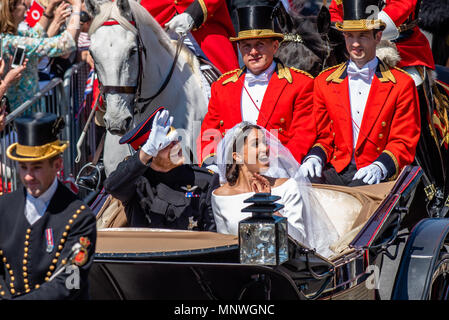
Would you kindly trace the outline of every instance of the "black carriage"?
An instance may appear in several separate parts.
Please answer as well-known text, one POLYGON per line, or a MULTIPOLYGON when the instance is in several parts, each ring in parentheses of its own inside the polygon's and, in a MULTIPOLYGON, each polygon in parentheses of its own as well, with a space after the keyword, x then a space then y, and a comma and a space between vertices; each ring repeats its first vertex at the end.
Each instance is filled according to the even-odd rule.
MULTIPOLYGON (((98 230, 96 257, 90 275, 91 294, 93 299, 117 299, 122 300, 145 299, 168 300, 180 299, 185 300, 242 300, 255 299, 272 300, 321 299, 379 299, 379 275, 388 272, 394 281, 390 299, 448 299, 448 289, 449 253, 447 249, 449 228, 449 219, 429 217, 422 206, 424 202, 421 187, 422 168, 408 166, 395 181, 377 185, 353 188, 326 186, 317 187, 357 199, 361 204, 353 215, 348 231, 332 246, 336 254, 327 259, 290 238, 288 243, 289 259, 283 264, 275 266, 240 264, 238 236, 206 232, 124 228, 98 230), (397 262, 397 267, 386 269, 383 263, 384 256, 397 262)), ((344 216, 347 207, 340 210, 344 216)))

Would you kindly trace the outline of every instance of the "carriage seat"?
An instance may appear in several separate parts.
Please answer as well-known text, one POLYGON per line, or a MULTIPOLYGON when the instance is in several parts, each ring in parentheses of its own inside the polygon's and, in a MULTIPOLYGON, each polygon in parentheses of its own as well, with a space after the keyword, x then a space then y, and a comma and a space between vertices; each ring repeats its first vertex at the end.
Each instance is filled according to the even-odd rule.
POLYGON ((354 238, 388 194, 394 185, 394 181, 367 186, 353 187, 313 184, 313 191, 334 226, 339 236, 336 242, 333 243, 330 248, 338 255, 347 249, 349 244, 354 238))

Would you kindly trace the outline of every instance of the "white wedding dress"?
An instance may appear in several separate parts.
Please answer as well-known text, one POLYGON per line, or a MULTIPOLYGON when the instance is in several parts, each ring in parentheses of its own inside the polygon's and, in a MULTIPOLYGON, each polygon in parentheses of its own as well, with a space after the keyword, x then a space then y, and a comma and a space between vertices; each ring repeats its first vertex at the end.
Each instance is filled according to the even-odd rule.
MULTIPOLYGON (((250 213, 240 211, 251 204, 244 203, 244 201, 252 196, 255 192, 250 192, 226 196, 220 195, 216 195, 215 190, 212 194, 212 206, 218 233, 238 235, 238 225, 240 221, 253 215, 250 213)), ((295 180, 290 178, 280 185, 271 189, 271 194, 282 197, 277 201, 285 206, 278 213, 287 218, 289 235, 301 243, 308 245, 306 238, 304 226, 303 211, 304 206, 295 180)))

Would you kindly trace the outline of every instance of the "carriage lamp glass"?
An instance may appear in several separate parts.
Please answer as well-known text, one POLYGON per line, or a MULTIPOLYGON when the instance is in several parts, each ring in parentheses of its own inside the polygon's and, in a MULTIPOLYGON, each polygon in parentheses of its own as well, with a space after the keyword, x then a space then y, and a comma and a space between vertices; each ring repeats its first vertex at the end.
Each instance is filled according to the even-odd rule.
POLYGON ((287 218, 273 215, 273 213, 283 208, 283 204, 273 203, 281 198, 278 196, 274 196, 269 193, 257 193, 243 202, 253 204, 243 209, 242 212, 252 212, 252 216, 245 219, 239 222, 239 238, 240 260, 240 264, 261 265, 279 265, 288 260, 288 231, 287 218))

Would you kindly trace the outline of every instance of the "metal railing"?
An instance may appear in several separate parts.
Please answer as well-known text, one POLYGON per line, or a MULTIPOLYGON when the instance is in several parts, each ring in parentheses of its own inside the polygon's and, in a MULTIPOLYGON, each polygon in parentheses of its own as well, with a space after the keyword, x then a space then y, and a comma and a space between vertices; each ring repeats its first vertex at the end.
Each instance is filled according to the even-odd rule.
MULTIPOLYGON (((92 148, 95 152, 96 141, 94 133, 89 132, 89 137, 83 147, 82 154, 82 159, 79 164, 75 164, 76 150, 76 143, 86 118, 85 114, 90 112, 89 107, 83 112, 79 112, 84 100, 84 92, 88 71, 85 63, 80 63, 72 66, 65 74, 64 79, 54 78, 43 88, 31 98, 7 115, 4 129, 0 134, 0 193, 10 192, 16 190, 20 184, 20 180, 18 176, 16 162, 8 158, 6 154, 6 148, 17 141, 14 126, 14 120, 20 116, 36 112, 48 112, 53 113, 64 118, 66 125, 61 135, 61 139, 69 142, 69 148, 63 153, 64 165, 63 178, 65 179, 71 174, 75 176, 83 165, 87 162, 93 153, 92 148)), ((86 100, 87 106, 91 105, 92 98, 88 96, 86 100)))

